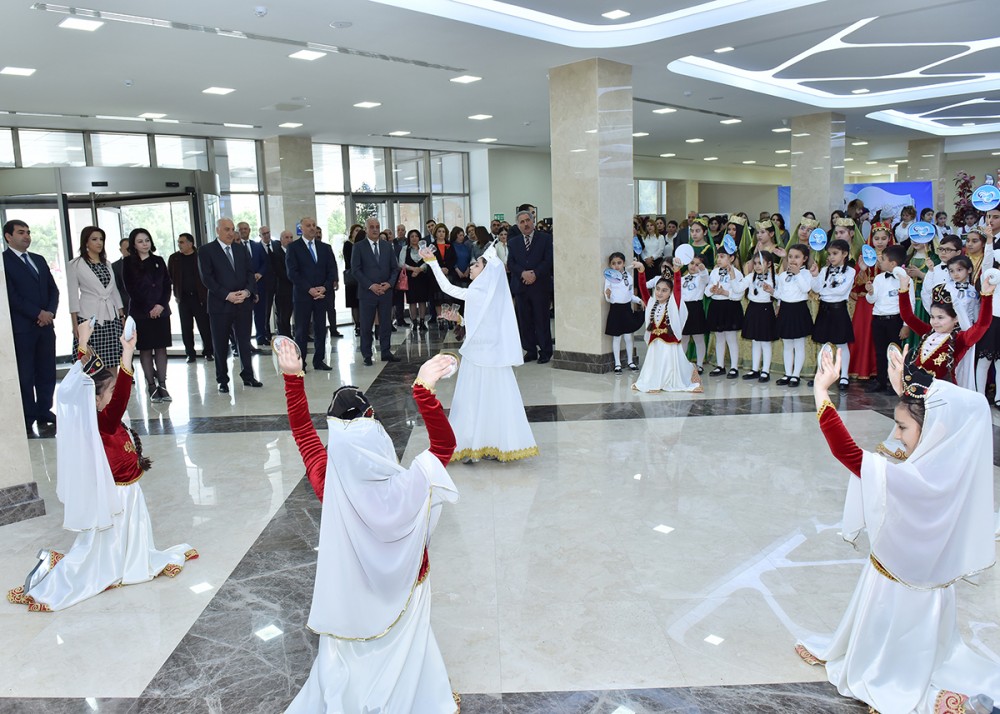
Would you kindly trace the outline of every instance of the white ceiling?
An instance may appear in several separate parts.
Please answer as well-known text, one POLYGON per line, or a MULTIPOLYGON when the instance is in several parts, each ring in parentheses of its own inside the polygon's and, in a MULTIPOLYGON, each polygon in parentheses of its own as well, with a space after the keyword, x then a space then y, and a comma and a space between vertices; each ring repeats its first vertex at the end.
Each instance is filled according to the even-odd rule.
MULTIPOLYGON (((994 24, 958 19, 994 16, 994 3, 978 0, 942 4, 933 0, 883 0, 876 4, 860 0, 820 2, 651 43, 598 50, 568 47, 369 0, 283 0, 270 3, 265 17, 256 17, 253 3, 240 0, 82 0, 75 7, 200 26, 189 30, 110 20, 93 34, 57 28, 65 14, 33 8, 30 0, 3 0, 6 34, 0 49, 0 65, 37 68, 33 77, 0 76, 0 111, 83 115, 80 119, 0 115, 0 125, 264 138, 285 133, 312 136, 317 141, 429 148, 482 148, 478 138, 497 137, 497 145, 547 150, 549 138, 547 69, 597 55, 634 66, 635 131, 651 134, 634 140, 636 155, 652 157, 669 152, 688 162, 719 155, 721 165, 755 161, 762 167, 784 162, 776 152, 790 147, 790 135, 771 132, 793 116, 827 110, 714 81, 669 72, 666 65, 684 57, 698 57, 746 69, 775 68, 856 21, 879 15, 855 39, 869 44, 913 38, 948 43, 992 38, 994 24), (86 119, 99 115, 132 116, 160 111, 181 124, 86 119), (330 54, 312 63, 288 58, 308 43, 326 46, 330 54), (227 97, 201 94, 209 85, 235 88, 227 97), (479 75, 482 81, 464 85, 448 81, 461 74, 479 75), (206 31, 216 27, 254 36, 247 40, 206 31), (370 111, 352 107, 360 100, 382 103, 370 111), (651 111, 664 104, 680 110, 660 116, 651 111), (253 124, 255 129, 224 129, 223 123, 253 124), (300 130, 278 129, 278 123, 302 122, 300 130), (493 114, 487 121, 470 121, 469 114, 493 114), (721 125, 724 117, 741 117, 741 124, 721 125), (397 129, 412 132, 405 138, 386 137, 397 129), (736 46, 735 52, 717 55, 714 48, 736 46), (332 22, 351 22, 349 29, 332 29, 332 22), (684 138, 704 138, 703 144, 686 144, 684 138)), ((881 171, 919 131, 866 118, 881 109, 930 114, 941 108, 1000 92, 995 90, 917 102, 845 110, 848 137, 869 141, 868 147, 848 147, 848 156, 861 164, 874 155, 881 163, 865 170, 881 171)), ((841 58, 815 57, 797 75, 832 84, 846 72, 881 75, 955 54, 952 48, 863 48, 841 58)), ((627 23, 696 4, 682 0, 511 0, 510 4, 555 14, 569 10, 567 20, 613 26, 599 14, 619 8, 633 12, 627 23)), ((959 68, 963 73, 993 71, 997 63, 964 58, 959 68)), ((409 8, 421 6, 421 0, 407 0, 409 8)))

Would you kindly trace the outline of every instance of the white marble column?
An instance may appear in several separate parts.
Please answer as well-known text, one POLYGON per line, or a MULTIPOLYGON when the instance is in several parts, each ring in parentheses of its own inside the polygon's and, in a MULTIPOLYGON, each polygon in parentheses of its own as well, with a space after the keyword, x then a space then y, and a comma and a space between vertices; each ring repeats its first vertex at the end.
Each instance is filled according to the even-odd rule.
POLYGON ((666 184, 667 198, 667 208, 666 217, 677 221, 679 224, 686 219, 689 211, 698 211, 699 197, 699 182, 694 180, 667 180, 666 184))
POLYGON ((907 163, 900 166, 898 181, 933 181, 933 206, 915 206, 918 213, 924 208, 931 207, 938 211, 951 209, 949 197, 953 186, 947 175, 945 149, 945 140, 941 138, 930 138, 909 141, 908 148, 907 163))
POLYGON ((2 261, 0 261, 0 365, 0 411, 6 415, 6 428, 3 440, 3 458, 0 462, 0 526, 45 514, 44 501, 40 498, 33 474, 24 422, 14 348, 6 279, 2 261))
POLYGON ((286 136, 264 139, 265 182, 264 187, 268 208, 268 218, 273 236, 278 236, 283 229, 294 230, 298 221, 305 216, 316 216, 315 185, 313 174, 312 143, 310 137, 286 136))
POLYGON ((832 211, 843 208, 845 141, 846 123, 843 115, 832 113, 819 113, 795 117, 791 121, 791 214, 788 218, 789 225, 794 226, 805 211, 812 211, 824 227, 832 211))
POLYGON ((601 276, 611 252, 620 251, 630 255, 632 234, 633 191, 632 112, 632 67, 596 58, 550 69, 550 123, 554 235, 555 323, 556 348, 552 362, 556 368, 603 373, 611 369, 610 338, 603 336, 608 306, 603 297, 601 276))

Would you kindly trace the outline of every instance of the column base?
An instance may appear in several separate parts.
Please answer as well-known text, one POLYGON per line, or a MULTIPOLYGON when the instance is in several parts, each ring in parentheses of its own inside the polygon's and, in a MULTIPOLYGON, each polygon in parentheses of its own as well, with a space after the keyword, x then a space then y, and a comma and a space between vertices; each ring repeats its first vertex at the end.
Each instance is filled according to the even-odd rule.
POLYGON ((8 487, 0 489, 0 526, 6 525, 31 518, 42 516, 46 513, 43 499, 39 496, 36 482, 32 482, 8 487))
POLYGON ((552 366, 557 369, 598 374, 604 374, 612 371, 614 364, 612 353, 594 354, 556 350, 553 354, 552 361, 552 366))

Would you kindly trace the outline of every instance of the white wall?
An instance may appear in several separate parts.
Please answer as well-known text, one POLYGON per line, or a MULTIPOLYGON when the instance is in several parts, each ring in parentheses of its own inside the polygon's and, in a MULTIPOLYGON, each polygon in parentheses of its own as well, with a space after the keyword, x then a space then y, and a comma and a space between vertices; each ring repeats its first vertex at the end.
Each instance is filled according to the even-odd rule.
POLYGON ((489 164, 488 150, 482 149, 469 152, 469 178, 471 221, 479 225, 484 225, 488 226, 494 212, 491 210, 489 164))
MULTIPOLYGON (((756 221, 761 210, 772 213, 778 210, 777 185, 731 184, 701 182, 699 186, 699 211, 713 215, 718 214, 728 214, 740 211, 746 212, 752 221, 756 221)), ((680 221, 685 216, 669 216, 680 221)), ((787 224, 790 217, 785 216, 787 224)))
MULTIPOLYGON (((488 150, 489 178, 488 184, 489 200, 488 215, 480 216, 473 211, 472 221, 480 222, 485 220, 487 225, 493 214, 502 212, 513 225, 517 206, 526 203, 537 205, 539 218, 552 216, 551 166, 549 153, 499 149, 488 150)), ((477 206, 475 195, 472 203, 477 206)))

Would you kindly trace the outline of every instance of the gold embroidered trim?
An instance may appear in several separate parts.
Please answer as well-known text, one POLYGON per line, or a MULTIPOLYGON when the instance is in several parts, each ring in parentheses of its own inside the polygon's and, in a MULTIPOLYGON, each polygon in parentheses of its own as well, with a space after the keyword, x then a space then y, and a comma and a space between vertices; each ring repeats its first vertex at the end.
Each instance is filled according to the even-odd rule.
POLYGON ((909 457, 903 449, 890 450, 881 442, 876 448, 876 453, 878 453, 900 461, 904 461, 909 457))
POLYGON ((419 577, 416 584, 418 586, 424 583, 427 579, 429 575, 429 563, 427 569, 419 577))
POLYGON ((160 573, 160 575, 164 575, 171 578, 175 577, 180 574, 183 568, 181 565, 171 564, 166 565, 160 573))
POLYGON ((900 582, 897 578, 892 575, 878 560, 873 554, 870 554, 870 562, 879 574, 894 582, 900 582))
POLYGON ((460 714, 461 710, 461 697, 459 693, 453 691, 453 699, 456 705, 455 714, 460 714))
MULTIPOLYGON (((125 482, 116 482, 116 485, 122 487, 131 485, 137 482, 141 479, 144 474, 144 471, 140 471, 140 473, 135 479, 125 482)), ((131 445, 131 442, 128 444, 131 445)))
POLYGON ((817 412, 817 419, 820 420, 827 409, 833 409, 836 411, 835 405, 828 399, 825 399, 821 404, 817 412))
POLYGON ((131 377, 135 376, 134 375, 134 370, 130 369, 129 367, 125 365, 123 361, 120 361, 120 369, 126 374, 131 377))
POLYGON ((820 659, 807 650, 802 644, 796 644, 795 651, 803 661, 810 665, 825 665, 826 661, 820 659))
POLYGON ((947 690, 941 690, 936 698, 934 707, 933 714, 963 714, 966 712, 965 703, 969 700, 968 696, 947 690))
POLYGON ((192 548, 184 553, 185 561, 197 559, 201 556, 196 549, 192 548))
POLYGON ((418 377, 414 381, 412 384, 413 387, 419 386, 422 387, 432 394, 436 394, 436 390, 430 385, 425 382, 425 381, 418 377))
POLYGON ((468 459, 480 459, 488 457, 495 459, 501 462, 510 462, 539 455, 538 445, 527 448, 511 451, 502 451, 496 447, 484 447, 477 449, 463 449, 454 453, 452 457, 451 461, 456 461, 468 459))

